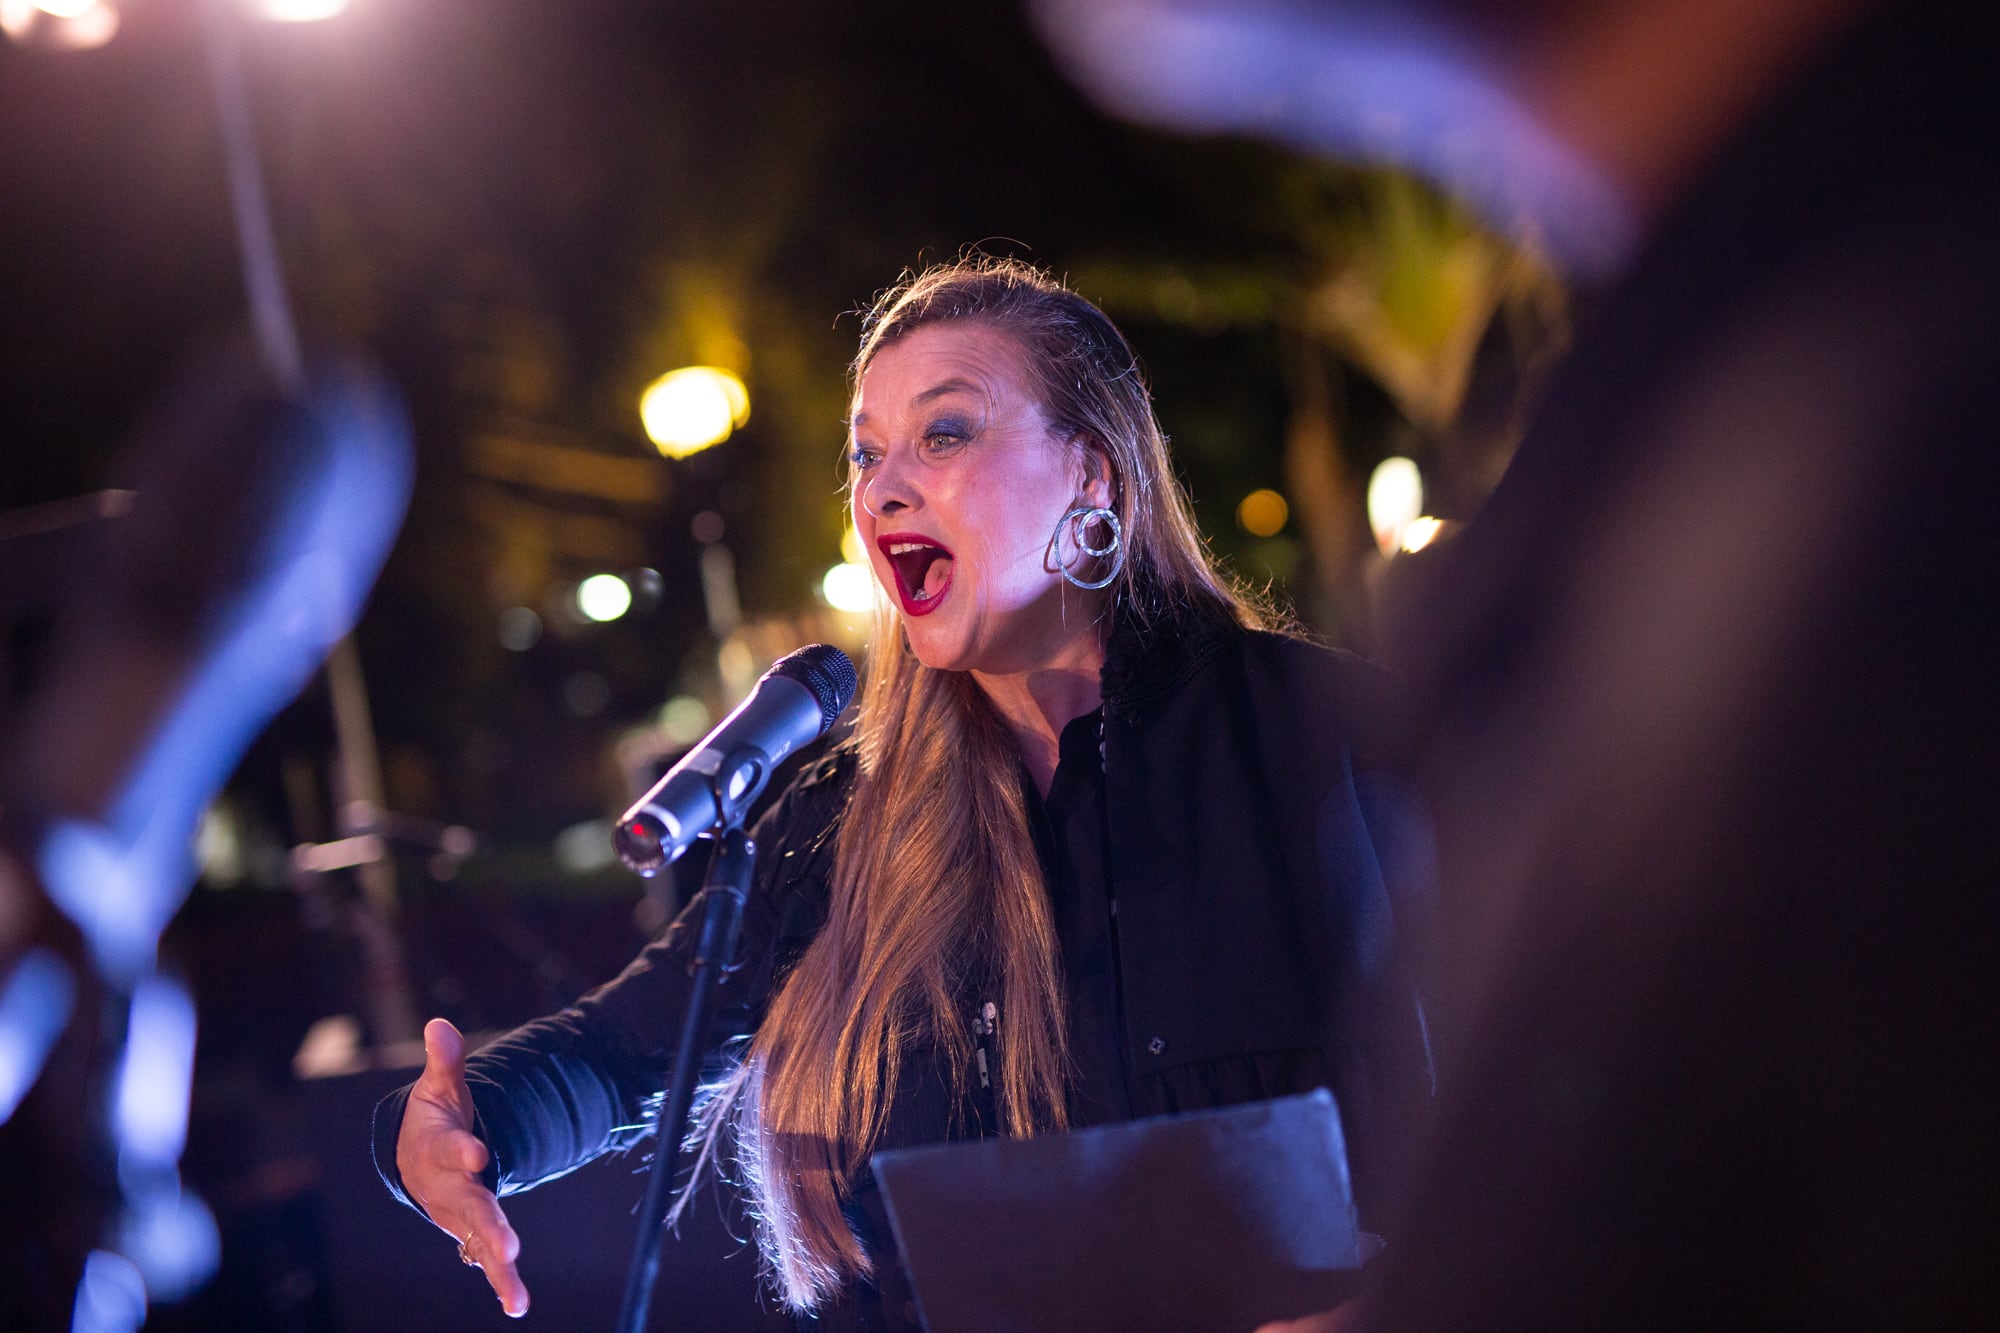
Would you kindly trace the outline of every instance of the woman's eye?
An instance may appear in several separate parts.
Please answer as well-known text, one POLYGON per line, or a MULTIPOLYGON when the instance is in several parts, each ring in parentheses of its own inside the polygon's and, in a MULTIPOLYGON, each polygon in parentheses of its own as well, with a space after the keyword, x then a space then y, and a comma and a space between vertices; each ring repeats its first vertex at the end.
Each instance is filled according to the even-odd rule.
POLYGON ((854 468, 864 470, 872 466, 879 460, 879 456, 872 451, 855 446, 849 453, 849 462, 854 468))
POLYGON ((965 443, 965 436, 953 431, 933 431, 925 437, 925 446, 931 453, 941 453, 950 451, 965 443))

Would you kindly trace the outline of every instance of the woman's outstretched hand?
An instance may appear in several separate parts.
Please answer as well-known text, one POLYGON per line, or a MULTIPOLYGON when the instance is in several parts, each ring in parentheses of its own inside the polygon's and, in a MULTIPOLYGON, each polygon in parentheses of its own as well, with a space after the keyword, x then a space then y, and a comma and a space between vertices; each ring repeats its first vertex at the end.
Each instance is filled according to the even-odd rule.
POLYGON ((396 1147, 396 1163, 406 1193, 420 1205, 434 1223, 460 1242, 460 1258, 481 1268, 509 1317, 526 1314, 530 1297, 514 1266, 521 1244, 495 1197, 479 1179, 489 1160, 488 1150, 472 1131, 475 1111, 465 1076, 465 1042, 449 1020, 431 1019, 424 1029, 426 1064, 407 1101, 396 1147))

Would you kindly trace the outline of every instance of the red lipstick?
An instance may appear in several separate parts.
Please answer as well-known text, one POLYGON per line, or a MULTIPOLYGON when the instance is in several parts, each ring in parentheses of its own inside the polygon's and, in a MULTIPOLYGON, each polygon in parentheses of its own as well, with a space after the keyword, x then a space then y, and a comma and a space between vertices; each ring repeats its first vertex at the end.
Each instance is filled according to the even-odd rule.
POLYGON ((923 534, 913 533, 880 534, 875 542, 894 574, 898 596, 905 613, 914 617, 929 614, 941 605, 952 584, 955 559, 950 549, 923 534))

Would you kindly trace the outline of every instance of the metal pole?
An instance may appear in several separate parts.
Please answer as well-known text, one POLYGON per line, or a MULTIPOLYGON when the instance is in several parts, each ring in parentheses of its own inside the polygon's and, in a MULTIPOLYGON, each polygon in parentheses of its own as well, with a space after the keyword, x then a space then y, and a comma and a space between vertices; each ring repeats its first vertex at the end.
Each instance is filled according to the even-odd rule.
POLYGON ((756 846, 739 826, 721 835, 703 889, 706 905, 693 966, 694 978, 669 1086, 657 1124, 654 1160, 641 1213, 617 1328, 620 1333, 642 1333, 657 1275, 661 1237, 706 1043, 714 991, 735 950, 744 902, 750 887, 756 846))

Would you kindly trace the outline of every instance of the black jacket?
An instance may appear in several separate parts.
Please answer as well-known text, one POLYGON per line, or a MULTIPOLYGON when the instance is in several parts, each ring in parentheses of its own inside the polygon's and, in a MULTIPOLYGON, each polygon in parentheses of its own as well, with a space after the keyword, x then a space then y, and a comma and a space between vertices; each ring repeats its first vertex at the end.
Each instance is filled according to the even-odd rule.
MULTIPOLYGON (((1103 677, 1107 867, 1117 900, 1117 955, 1128 1100, 1137 1115, 1199 1109, 1330 1086, 1342 1111, 1364 1225, 1381 1227, 1403 1132, 1430 1093, 1429 1057, 1416 995, 1404 979, 1378 845, 1399 834, 1375 816, 1396 806, 1354 739, 1373 712, 1377 677, 1363 661, 1290 638, 1211 623, 1170 635, 1115 635, 1103 677)), ((648 1134, 646 1098, 663 1087, 689 985, 686 964, 699 916, 696 903, 617 978, 561 1013, 532 1022, 476 1053, 467 1064, 481 1135, 494 1154, 489 1183, 502 1195, 537 1184, 648 1134)), ((799 778, 754 830, 761 857, 743 922, 745 965, 722 983, 711 1049, 755 1029, 776 982, 818 929, 827 907, 834 827, 847 791, 852 756, 838 753, 799 778)), ((377 1110, 376 1162, 399 1198, 393 1147, 405 1093, 397 1093, 377 1110)))

